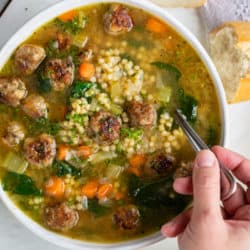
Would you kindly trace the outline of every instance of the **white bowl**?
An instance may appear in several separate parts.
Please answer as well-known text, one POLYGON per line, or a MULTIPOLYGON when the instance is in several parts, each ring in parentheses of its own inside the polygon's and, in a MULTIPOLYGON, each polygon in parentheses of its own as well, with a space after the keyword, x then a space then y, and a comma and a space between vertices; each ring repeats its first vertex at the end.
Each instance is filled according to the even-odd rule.
MULTIPOLYGON (((33 33, 38 28, 60 14, 74 8, 91 4, 100 3, 117 2, 122 3, 146 10, 148 12, 160 18, 168 24, 184 38, 185 38, 199 55, 201 59, 206 66, 215 86, 219 102, 222 128, 221 135, 221 145, 225 145, 227 136, 228 126, 228 121, 226 100, 224 90, 220 79, 215 67, 207 53, 200 43, 187 29, 164 10, 146 0, 67 0, 54 5, 36 16, 29 21, 16 33, 12 37, 0 51, 0 69, 2 68, 15 49, 33 33)), ((119 249, 135 249, 150 245, 164 239, 159 232, 149 236, 135 240, 125 242, 110 244, 106 244, 86 242, 78 240, 74 240, 55 233, 44 228, 24 214, 10 199, 7 195, 0 186, 0 196, 3 202, 14 215, 21 222, 34 233, 43 239, 62 247, 69 249, 119 249)))

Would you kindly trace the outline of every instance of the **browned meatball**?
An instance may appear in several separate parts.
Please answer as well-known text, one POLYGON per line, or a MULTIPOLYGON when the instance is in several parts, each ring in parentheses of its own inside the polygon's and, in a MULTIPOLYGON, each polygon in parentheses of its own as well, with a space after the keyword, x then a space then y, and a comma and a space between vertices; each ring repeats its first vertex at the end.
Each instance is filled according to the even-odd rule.
POLYGON ((108 112, 104 111, 101 111, 96 113, 91 117, 90 121, 90 125, 91 135, 95 136, 99 143, 107 144, 111 144, 114 140, 119 139, 120 133, 120 126, 121 126, 119 121, 115 116, 108 112))
POLYGON ((5 144, 11 147, 13 147, 17 145, 24 139, 25 135, 23 127, 17 122, 11 122, 8 126, 4 134, 2 139, 5 144))
POLYGON ((132 31, 133 26, 133 21, 131 16, 129 15, 128 11, 129 10, 121 5, 113 5, 109 11, 104 15, 104 27, 106 32, 112 35, 117 35, 132 31))
POLYGON ((16 50, 15 58, 15 62, 18 69, 21 73, 26 74, 32 74, 38 67, 45 58, 46 57, 46 53, 44 49, 40 46, 31 44, 25 44, 18 48, 17 52, 16 50))
POLYGON ((153 105, 145 103, 142 103, 137 101, 133 101, 133 102, 128 103, 127 107, 127 111, 129 118, 131 126, 136 127, 147 127, 149 128, 154 126, 156 121, 156 111, 153 105))
POLYGON ((29 96, 23 101, 22 106, 22 108, 25 113, 32 118, 35 119, 43 117, 47 118, 48 115, 47 104, 45 100, 42 96, 36 95, 35 96, 34 94, 29 96))
POLYGON ((179 178, 185 177, 192 176, 192 172, 194 163, 192 162, 181 162, 180 167, 179 166, 175 172, 174 177, 174 179, 179 178))
POLYGON ((0 78, 0 102, 7 104, 11 106, 15 107, 19 105, 21 100, 25 98, 27 95, 27 90, 25 84, 20 78, 14 77, 2 77, 4 78, 0 78))
POLYGON ((79 215, 77 211, 72 209, 64 203, 60 203, 55 205, 45 207, 44 212, 44 220, 46 225, 50 228, 59 231, 66 231, 72 228, 77 225, 79 219, 79 215))
POLYGON ((169 174, 171 170, 173 170, 174 165, 175 161, 174 157, 170 156, 168 156, 164 153, 163 152, 159 152, 149 156, 144 167, 144 175, 150 177, 165 176, 169 174))
POLYGON ((128 205, 120 208, 115 212, 113 216, 113 220, 114 224, 118 226, 120 229, 125 230, 130 230, 134 229, 138 226, 140 219, 140 215, 139 211, 136 207, 132 205, 128 205))
POLYGON ((60 59, 54 58, 56 59, 51 59, 47 61, 45 68, 45 74, 47 78, 49 78, 53 89, 56 91, 61 91, 70 86, 73 82, 74 78, 74 74, 75 68, 73 63, 72 60, 68 59, 60 59))
POLYGON ((48 166, 51 165, 55 157, 56 153, 56 144, 55 140, 52 136, 45 134, 43 134, 36 138, 27 138, 24 143, 24 150, 25 158, 33 165, 39 168, 43 168, 48 166))

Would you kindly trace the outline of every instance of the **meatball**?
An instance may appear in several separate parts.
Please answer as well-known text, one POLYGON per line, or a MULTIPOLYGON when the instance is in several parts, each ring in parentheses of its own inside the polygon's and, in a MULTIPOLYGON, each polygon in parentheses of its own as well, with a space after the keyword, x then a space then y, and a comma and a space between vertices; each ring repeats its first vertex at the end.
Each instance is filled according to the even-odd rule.
POLYGON ((117 139, 119 139, 120 135, 120 127, 121 125, 119 121, 115 116, 108 112, 104 111, 101 111, 96 113, 91 117, 90 122, 91 135, 95 136, 99 143, 108 144, 110 144, 117 139))
POLYGON ((33 95, 35 94, 29 96, 23 101, 22 106, 22 110, 30 117, 34 119, 40 118, 43 117, 47 118, 48 115, 47 104, 42 96, 36 95, 33 95))
POLYGON ((52 87, 55 91, 61 91, 70 86, 73 82, 74 78, 74 74, 75 68, 73 63, 71 59, 55 59, 57 58, 48 60, 45 66, 45 76, 50 80, 52 87))
POLYGON ((149 156, 144 167, 144 175, 150 177, 165 176, 169 174, 171 170, 173 170, 174 165, 175 161, 174 157, 170 156, 168 156, 164 153, 163 152, 159 152, 149 156))
POLYGON ((131 126, 136 127, 146 127, 148 128, 153 127, 156 121, 156 111, 153 105, 145 103, 137 102, 138 101, 134 101, 127 104, 127 111, 129 118, 131 126))
POLYGON ((125 230, 130 230, 134 229, 138 226, 140 219, 140 215, 139 211, 136 207, 132 205, 128 205, 120 208, 115 212, 113 216, 113 220, 114 224, 118 226, 120 229, 125 230))
POLYGON ((133 22, 132 17, 129 15, 128 10, 128 9, 120 5, 113 5, 109 11, 104 15, 104 27, 106 32, 112 35, 117 35, 125 33, 131 31, 134 25, 133 22))
POLYGON ((52 136, 45 134, 43 134, 36 138, 27 138, 24 143, 24 151, 25 157, 30 163, 39 168, 43 168, 48 166, 51 165, 55 157, 56 153, 56 144, 55 140, 52 136))
POLYGON ((60 203, 55 205, 45 207, 44 212, 44 221, 47 226, 52 229, 59 231, 66 231, 72 228, 77 225, 79 219, 79 215, 77 211, 73 209, 72 209, 64 203, 60 203))
POLYGON ((15 56, 15 63, 19 71, 24 74, 28 75, 33 73, 38 67, 45 58, 46 57, 46 53, 44 49, 40 46, 31 44, 25 44, 23 45, 17 49, 15 56))
POLYGON ((11 122, 7 128, 4 134, 2 139, 5 144, 11 147, 17 146, 20 142, 24 139, 25 135, 23 127, 17 122, 11 122))
POLYGON ((193 164, 195 163, 191 162, 181 162, 180 167, 179 166, 175 172, 174 177, 174 179, 184 177, 192 176, 193 164))
POLYGON ((7 104, 11 106, 15 107, 19 105, 21 100, 25 98, 27 95, 27 90, 25 84, 20 78, 14 77, 2 77, 4 78, 0 78, 0 102, 7 104))

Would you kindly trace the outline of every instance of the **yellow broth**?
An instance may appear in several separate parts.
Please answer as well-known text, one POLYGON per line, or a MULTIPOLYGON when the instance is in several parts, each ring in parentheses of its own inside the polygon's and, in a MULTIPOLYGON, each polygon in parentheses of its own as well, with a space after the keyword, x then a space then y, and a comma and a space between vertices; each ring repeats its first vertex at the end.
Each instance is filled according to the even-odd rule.
MULTIPOLYGON (((173 116, 173 109, 179 105, 175 95, 180 94, 181 99, 183 94, 193 97, 197 104, 197 118, 192 124, 196 130, 208 144, 219 144, 221 132, 221 121, 217 95, 211 79, 205 67, 192 47, 172 29, 161 21, 142 10, 131 7, 127 7, 135 25, 131 31, 115 36, 109 34, 104 30, 103 19, 104 14, 109 10, 111 4, 99 4, 82 8, 76 10, 76 15, 84 15, 87 21, 86 25, 80 32, 81 36, 88 38, 87 45, 77 50, 83 52, 89 49, 93 50, 92 64, 102 72, 103 67, 100 58, 105 59, 111 54, 110 49, 118 49, 118 56, 140 67, 144 75, 143 85, 136 98, 152 105, 157 109, 158 117, 153 129, 140 129, 141 137, 140 142, 130 138, 127 140, 130 144, 130 150, 126 144, 126 134, 120 136, 120 142, 114 143, 107 148, 100 143, 96 143, 89 135, 83 135, 84 139, 73 142, 64 141, 63 136, 48 132, 43 123, 39 123, 25 114, 22 109, 22 105, 14 108, 4 104, 0 104, 0 135, 3 136, 10 121, 16 121, 22 124, 26 130, 25 138, 37 136, 42 133, 51 133, 56 139, 57 146, 61 144, 70 144, 73 149, 77 146, 84 145, 92 146, 98 144, 98 148, 90 158, 80 162, 81 177, 77 178, 69 175, 59 176, 66 184, 66 189, 71 190, 58 199, 48 196, 45 191, 37 199, 37 195, 20 195, 9 192, 10 198, 29 216, 40 224, 44 226, 44 206, 64 201, 79 213, 79 221, 73 228, 59 233, 69 237, 86 241, 103 242, 118 242, 142 237, 159 230, 162 225, 183 210, 189 202, 189 198, 179 196, 170 188, 168 194, 174 204, 166 205, 138 205, 134 198, 129 192, 128 181, 131 177, 129 160, 135 155, 139 154, 148 157, 156 152, 163 152, 176 158, 173 168, 164 178, 168 178, 171 185, 176 169, 181 168, 181 164, 191 162, 195 155, 178 126, 174 125, 173 116), (82 196, 81 191, 82 186, 96 179, 102 184, 107 182, 113 185, 113 192, 107 197, 108 201, 104 208, 96 198, 87 198, 104 211, 99 213, 77 207, 82 196), (113 215, 118 208, 134 203, 140 209, 140 221, 136 228, 131 230, 120 229, 114 222, 113 215), (152 62, 162 62, 171 65, 181 73, 178 84, 171 84, 165 81, 165 70, 153 65, 152 62), (115 161, 110 163, 107 159, 93 163, 96 156, 108 151, 116 154, 115 161), (153 19, 164 26, 163 32, 155 32, 147 29, 147 23, 149 19, 153 19), (163 106, 170 118, 162 122, 171 121, 171 129, 164 123, 164 129, 160 130, 160 110, 163 106), (170 91, 170 101, 159 100, 159 92, 167 87, 170 91), (107 176, 107 170, 117 166, 121 167, 121 173, 117 176, 107 176), (122 198, 117 200, 114 198, 117 191, 124 193, 122 198), (169 135, 164 138, 164 133, 169 135)), ((39 93, 39 83, 37 75, 44 62, 31 75, 22 74, 15 65, 15 51, 0 72, 0 77, 17 76, 21 78, 26 85, 29 94, 37 94, 42 95, 49 106, 49 115, 47 120, 60 124, 68 119, 67 115, 72 111, 70 95, 71 87, 59 92, 52 90, 47 93, 39 93)), ((24 43, 39 45, 46 49, 47 57, 45 61, 49 59, 48 51, 50 42, 56 40, 59 32, 72 40, 77 35, 70 32, 56 19, 47 23, 32 34, 24 43)), ((52 166, 40 169, 30 163, 24 174, 31 177, 38 189, 44 190, 44 186, 47 180, 56 173, 52 166)), ((9 152, 23 157, 23 142, 14 147, 9 147, 0 139, 0 166, 4 161, 9 152)), ((123 102, 117 104, 124 113, 126 102, 131 99, 118 88, 119 97, 123 102)), ((115 102, 110 89, 103 89, 103 80, 100 76, 92 81, 102 84, 101 92, 106 93, 111 102, 115 102)), ((81 80, 78 71, 80 62, 75 65, 75 80, 81 80)), ((2 179, 6 174, 9 167, 4 166, 0 171, 2 179)), ((143 174, 136 179, 154 182, 155 178, 144 178, 143 174)), ((118 114, 122 124, 127 129, 130 125, 123 121, 122 114, 118 114)), ((69 49, 65 57, 70 56, 73 50, 69 49)), ((87 116, 92 116, 94 112, 90 111, 87 116)), ((57 53, 66 53, 63 49, 57 53)), ((113 85, 107 81, 108 86, 113 85)), ((162 176, 156 177, 161 180, 162 176)), ((105 105, 100 108, 105 109, 105 105)))

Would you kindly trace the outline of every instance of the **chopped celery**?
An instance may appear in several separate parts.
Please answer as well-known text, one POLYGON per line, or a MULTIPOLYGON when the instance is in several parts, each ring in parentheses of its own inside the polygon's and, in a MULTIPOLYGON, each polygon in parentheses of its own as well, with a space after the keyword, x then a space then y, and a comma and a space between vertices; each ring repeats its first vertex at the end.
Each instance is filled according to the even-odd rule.
POLYGON ((73 45, 74 45, 80 48, 84 48, 86 45, 88 41, 88 37, 87 37, 85 32, 80 32, 82 33, 76 34, 73 38, 73 45))
POLYGON ((112 99, 116 98, 117 97, 121 97, 123 94, 123 90, 121 86, 123 86, 119 83, 113 83, 110 87, 110 94, 112 99))
POLYGON ((4 159, 0 164, 3 167, 9 171, 21 174, 24 173, 28 166, 28 162, 20 156, 16 154, 13 152, 9 152, 4 159))
POLYGON ((156 91, 155 96, 155 97, 158 101, 168 103, 170 100, 172 92, 170 87, 162 87, 157 90, 159 91, 156 91))
POLYGON ((122 109, 119 105, 112 103, 111 102, 110 111, 116 115, 118 115, 122 114, 122 109))
POLYGON ((159 61, 151 63, 151 64, 160 69, 165 71, 166 75, 165 74, 164 80, 168 80, 166 81, 170 84, 176 84, 179 80, 182 74, 181 73, 177 68, 172 65, 168 64, 169 63, 159 62, 157 62, 159 61))
POLYGON ((121 174, 124 170, 124 167, 118 165, 112 164, 110 164, 106 169, 105 173, 105 177, 107 177, 107 178, 112 180, 113 179, 117 179, 121 174))
POLYGON ((96 164, 104 161, 110 159, 117 157, 117 154, 113 152, 97 152, 97 153, 93 155, 93 158, 91 162, 92 164, 96 164))

